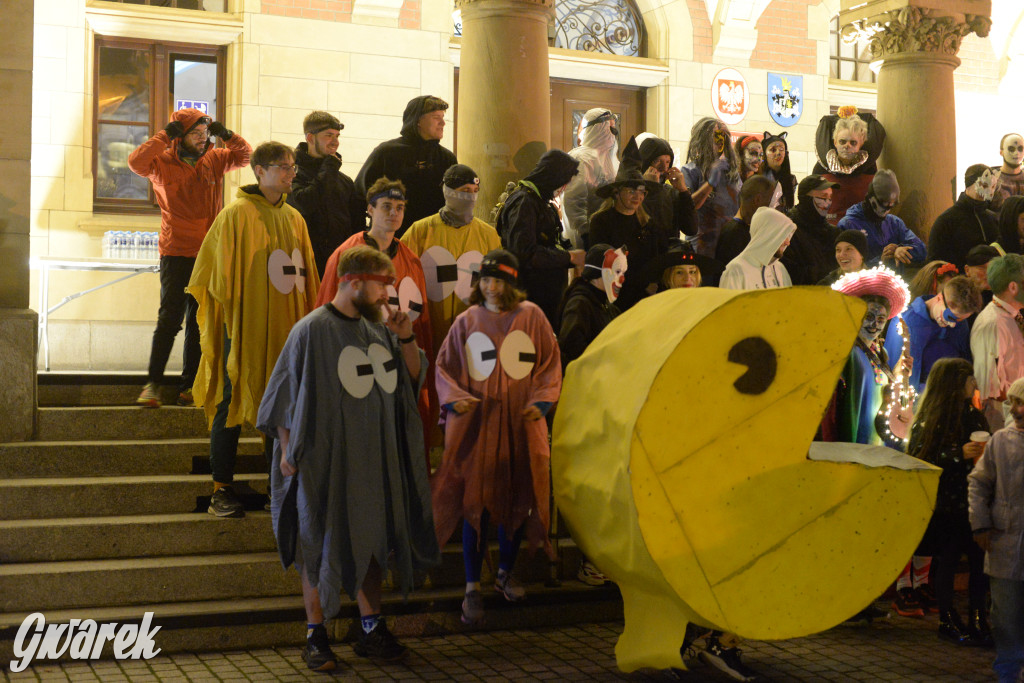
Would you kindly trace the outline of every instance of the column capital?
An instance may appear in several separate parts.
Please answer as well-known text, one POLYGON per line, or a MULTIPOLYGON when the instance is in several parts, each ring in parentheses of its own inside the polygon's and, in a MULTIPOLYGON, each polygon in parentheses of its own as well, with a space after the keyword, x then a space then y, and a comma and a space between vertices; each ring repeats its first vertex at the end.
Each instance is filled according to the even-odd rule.
POLYGON ((874 60, 881 60, 893 55, 904 53, 934 53, 956 57, 964 36, 974 33, 983 38, 988 35, 992 22, 988 16, 977 14, 944 13, 939 10, 916 6, 906 6, 901 8, 862 18, 840 17, 849 23, 842 23, 841 32, 844 41, 868 40, 874 60))
POLYGON ((552 14, 554 10, 554 0, 455 0, 455 7, 465 14, 467 10, 472 11, 484 9, 502 11, 539 11, 552 14))

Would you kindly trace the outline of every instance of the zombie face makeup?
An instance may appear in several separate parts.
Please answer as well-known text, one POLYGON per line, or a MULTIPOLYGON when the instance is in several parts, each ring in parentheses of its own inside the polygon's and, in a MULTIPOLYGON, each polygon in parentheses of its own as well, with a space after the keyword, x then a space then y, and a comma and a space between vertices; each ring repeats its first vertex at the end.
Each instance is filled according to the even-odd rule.
POLYGON ((601 274, 604 290, 610 302, 615 302, 620 294, 628 264, 625 251, 621 248, 606 251, 601 274))
POLYGON ((859 334, 862 340, 866 343, 871 343, 877 340, 883 331, 888 320, 888 311, 886 307, 876 302, 867 302, 867 312, 863 321, 861 330, 859 334))
POLYGON ((1013 168, 1019 168, 1024 160, 1024 137, 1016 134, 1011 134, 1002 141, 1000 152, 1006 166, 1013 168))
POLYGON ((765 156, 769 168, 774 171, 780 171, 786 155, 786 145, 781 141, 775 141, 768 145, 765 156))
POLYGON ((898 203, 898 196, 890 196, 883 201, 872 195, 868 195, 867 200, 872 210, 879 218, 883 217, 892 211, 898 203))
POLYGON ((747 170, 752 174, 759 172, 764 161, 762 146, 760 142, 751 142, 744 148, 743 155, 744 164, 747 170))
POLYGON ((993 198, 995 189, 995 176, 988 168, 975 182, 972 186, 973 192, 981 201, 989 201, 993 198))
POLYGON ((721 156, 723 153, 729 137, 728 132, 721 128, 716 128, 714 135, 714 149, 716 155, 721 156))
POLYGON ((856 161, 859 154, 864 143, 864 137, 853 134, 848 129, 840 132, 835 141, 836 151, 840 161, 844 164, 850 164, 856 161))
POLYGON ((832 188, 827 188, 822 190, 814 190, 808 193, 808 196, 812 198, 813 204, 818 214, 823 217, 827 215, 832 203, 832 196, 833 192, 832 188))

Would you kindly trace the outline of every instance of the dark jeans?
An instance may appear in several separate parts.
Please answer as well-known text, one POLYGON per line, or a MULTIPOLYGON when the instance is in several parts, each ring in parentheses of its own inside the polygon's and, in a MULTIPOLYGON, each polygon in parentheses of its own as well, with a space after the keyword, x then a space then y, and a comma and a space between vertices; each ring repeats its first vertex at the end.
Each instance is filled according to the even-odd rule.
MULTIPOLYGON (((236 464, 238 445, 242 426, 225 427, 232 394, 232 387, 227 372, 227 360, 231 346, 231 341, 225 333, 223 349, 224 390, 221 401, 218 405, 211 428, 210 443, 210 459, 213 481, 217 483, 228 484, 232 483, 236 464)), ((274 439, 267 435, 264 440, 264 452, 269 474, 272 463, 274 439)))
POLYGON ((161 293, 157 325, 153 337, 148 373, 148 381, 162 384, 165 368, 177 334, 182 328, 183 320, 185 328, 183 368, 179 391, 190 390, 194 382, 201 355, 199 330, 196 319, 197 303, 193 297, 185 292, 196 259, 182 256, 160 256, 160 273, 161 293))
POLYGON ((991 616, 993 634, 997 653, 993 667, 999 678, 999 683, 1011 683, 1016 681, 1024 667, 1024 581, 990 577, 993 608, 991 616))
MULTIPOLYGON (((481 518, 479 536, 470 523, 464 522, 462 533, 465 571, 467 583, 480 581, 484 549, 486 545, 486 538, 489 521, 489 513, 485 510, 481 518)), ((510 572, 514 565, 524 533, 525 523, 509 538, 506 534, 506 530, 503 525, 498 525, 499 557, 499 568, 510 572)))
POLYGON ((956 569, 962 555, 967 554, 969 569, 968 597, 970 610, 980 610, 985 608, 988 589, 988 581, 984 571, 984 551, 975 543, 967 519, 950 521, 951 528, 942 545, 937 546, 932 562, 931 574, 938 608, 942 613, 953 609, 954 583, 956 569))

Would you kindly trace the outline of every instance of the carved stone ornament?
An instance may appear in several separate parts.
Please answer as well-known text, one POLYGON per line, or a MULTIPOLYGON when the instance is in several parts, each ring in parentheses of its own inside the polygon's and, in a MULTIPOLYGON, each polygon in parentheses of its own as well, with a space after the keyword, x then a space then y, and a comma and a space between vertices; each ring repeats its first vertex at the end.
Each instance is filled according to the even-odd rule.
POLYGON ((916 7, 905 7, 865 20, 857 20, 843 27, 841 33, 844 42, 853 43, 859 40, 868 40, 873 58, 880 59, 893 54, 909 52, 930 52, 956 56, 964 36, 974 32, 981 37, 987 36, 992 24, 990 17, 980 15, 964 14, 962 20, 956 16, 941 15, 932 10, 916 7))

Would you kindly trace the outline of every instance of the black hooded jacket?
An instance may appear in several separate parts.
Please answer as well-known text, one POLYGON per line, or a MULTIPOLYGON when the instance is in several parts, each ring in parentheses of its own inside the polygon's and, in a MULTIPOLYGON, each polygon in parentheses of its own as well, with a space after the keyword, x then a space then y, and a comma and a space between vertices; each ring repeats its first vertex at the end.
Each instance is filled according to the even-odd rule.
POLYGON ((802 195, 797 205, 787 213, 797 227, 781 259, 790 275, 793 285, 816 285, 836 267, 835 250, 835 240, 840 231, 818 213, 810 196, 802 195))
POLYGON ((287 202, 298 210, 306 221, 309 236, 316 260, 317 271, 322 279, 327 261, 340 244, 354 234, 365 228, 366 206, 365 198, 356 193, 352 179, 340 171, 341 163, 340 155, 315 158, 308 153, 308 144, 302 141, 295 150, 296 175, 292 182, 292 189, 287 198, 287 202))
MULTIPOLYGON (((696 234, 697 230, 696 208, 689 192, 680 192, 667 183, 663 183, 647 195, 642 206, 653 222, 663 230, 670 246, 677 246, 681 244, 679 233, 691 236, 696 234)), ((659 156, 668 155, 672 164, 674 160, 674 152, 667 141, 656 137, 648 137, 639 146, 641 161, 641 172, 645 172, 659 156)))
POLYGON ((933 224, 928 236, 927 261, 942 260, 955 264, 963 272, 967 254, 974 246, 998 241, 1000 235, 998 223, 994 213, 988 210, 988 202, 970 198, 963 191, 954 205, 940 214, 933 224))
POLYGON ((379 144, 367 158, 355 181, 356 192, 362 197, 366 196, 367 189, 383 175, 393 180, 401 180, 406 188, 407 204, 402 225, 395 237, 401 237, 410 224, 418 220, 436 213, 444 206, 445 202, 441 187, 444 172, 457 162, 456 156, 449 150, 441 146, 439 140, 423 140, 418 131, 418 122, 423 113, 425 103, 429 96, 420 96, 410 100, 403 115, 403 126, 399 137, 379 144))
POLYGON ((582 355, 585 350, 596 337, 620 312, 614 304, 609 302, 605 292, 593 286, 589 280, 579 277, 572 282, 561 303, 559 310, 560 326, 557 338, 561 353, 563 375, 568 364, 582 355))
POLYGON ((1024 197, 1018 195, 1005 198, 1000 208, 998 223, 999 227, 999 242, 1006 253, 1024 253, 1024 240, 1022 240, 1018 226, 1019 215, 1024 212, 1024 197))
POLYGON ((566 287, 568 269, 572 267, 570 256, 560 245, 561 221, 558 212, 550 203, 556 190, 565 185, 577 172, 579 162, 561 150, 548 150, 540 159, 535 167, 507 198, 498 217, 496 225, 503 247, 515 254, 520 264, 520 281, 531 300, 543 310, 553 328, 557 329, 557 309, 566 287))

